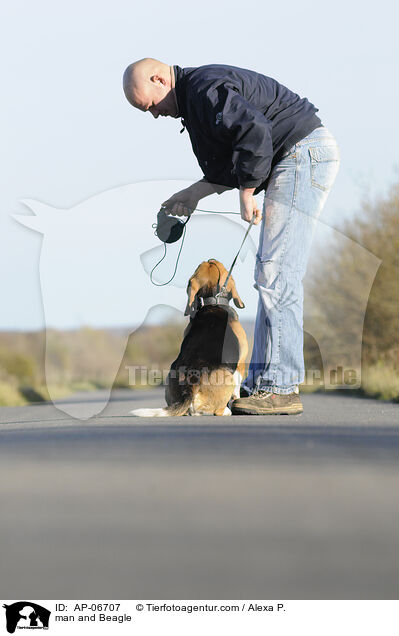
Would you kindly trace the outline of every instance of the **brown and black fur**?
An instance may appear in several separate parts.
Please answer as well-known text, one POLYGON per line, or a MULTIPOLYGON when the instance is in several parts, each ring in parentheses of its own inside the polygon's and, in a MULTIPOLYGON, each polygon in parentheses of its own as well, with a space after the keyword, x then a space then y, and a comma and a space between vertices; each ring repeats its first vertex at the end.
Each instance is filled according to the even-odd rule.
MULTIPOLYGON (((230 414, 226 408, 233 393, 236 397, 240 381, 244 374, 246 357, 248 349, 246 336, 234 309, 225 305, 210 305, 201 307, 200 298, 206 298, 217 294, 227 277, 227 271, 222 264, 213 258, 200 264, 190 279, 187 288, 188 299, 185 314, 191 316, 184 333, 184 337, 179 354, 171 366, 166 385, 165 396, 168 406, 164 409, 139 409, 131 413, 138 415, 146 415, 165 416, 210 414, 219 415, 230 414)), ((244 304, 237 292, 234 280, 230 277, 227 287, 228 299, 233 301, 237 307, 243 308, 244 304)))

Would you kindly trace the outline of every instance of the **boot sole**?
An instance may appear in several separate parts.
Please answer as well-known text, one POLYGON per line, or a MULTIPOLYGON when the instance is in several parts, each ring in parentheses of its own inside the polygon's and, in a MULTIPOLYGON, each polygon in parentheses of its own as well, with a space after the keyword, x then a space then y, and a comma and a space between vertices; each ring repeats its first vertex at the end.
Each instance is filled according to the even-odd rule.
POLYGON ((303 407, 295 406, 290 407, 286 407, 279 409, 255 409, 235 407, 233 404, 231 408, 232 412, 232 415, 294 415, 303 413, 303 407))

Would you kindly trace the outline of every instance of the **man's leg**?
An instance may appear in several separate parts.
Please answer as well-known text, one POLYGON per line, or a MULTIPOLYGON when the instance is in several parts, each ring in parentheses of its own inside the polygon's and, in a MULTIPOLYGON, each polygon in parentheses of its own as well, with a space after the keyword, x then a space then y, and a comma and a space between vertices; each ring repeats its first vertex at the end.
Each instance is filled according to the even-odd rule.
POLYGON ((303 278, 305 274, 316 223, 334 181, 339 165, 339 152, 336 142, 326 128, 321 127, 299 142, 282 159, 273 170, 265 196, 259 247, 256 259, 255 276, 255 287, 259 292, 258 311, 255 325, 254 344, 248 377, 242 386, 255 395, 234 401, 232 413, 293 413, 303 411, 298 395, 298 385, 304 381, 305 375, 303 352, 303 278))

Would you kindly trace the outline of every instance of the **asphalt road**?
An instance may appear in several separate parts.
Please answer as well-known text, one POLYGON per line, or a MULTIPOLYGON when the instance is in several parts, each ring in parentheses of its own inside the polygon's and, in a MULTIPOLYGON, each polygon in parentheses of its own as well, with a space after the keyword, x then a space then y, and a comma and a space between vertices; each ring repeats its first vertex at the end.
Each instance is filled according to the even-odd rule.
MULTIPOLYGON (((395 599, 399 598, 399 405, 339 395, 303 395, 305 414, 298 416, 142 419, 128 417, 130 408, 163 404, 162 391, 116 392, 104 413, 88 421, 73 420, 50 404, 0 409, 0 597, 8 599, 254 599, 395 599)), ((79 408, 100 397, 95 393, 70 398, 79 408)))

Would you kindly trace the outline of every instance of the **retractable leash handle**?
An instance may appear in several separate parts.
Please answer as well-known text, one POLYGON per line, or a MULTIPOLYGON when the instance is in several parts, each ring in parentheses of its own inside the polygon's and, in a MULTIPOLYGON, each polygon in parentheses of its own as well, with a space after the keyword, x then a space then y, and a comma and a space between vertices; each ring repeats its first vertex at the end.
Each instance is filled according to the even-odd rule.
POLYGON ((163 206, 157 214, 156 235, 163 243, 173 243, 177 241, 181 238, 185 226, 191 217, 188 216, 187 220, 183 221, 166 213, 167 208, 163 206))
POLYGON ((155 229, 155 235, 164 243, 164 253, 160 260, 155 264, 150 273, 150 281, 156 286, 164 286, 170 283, 175 276, 184 242, 186 231, 186 225, 190 219, 191 215, 184 221, 181 220, 166 213, 167 208, 162 206, 157 215, 157 223, 152 225, 155 229), (170 279, 163 283, 156 283, 153 279, 153 273, 154 271, 166 257, 166 244, 170 244, 178 241, 183 235, 183 237, 176 261, 175 267, 172 275, 170 279))

